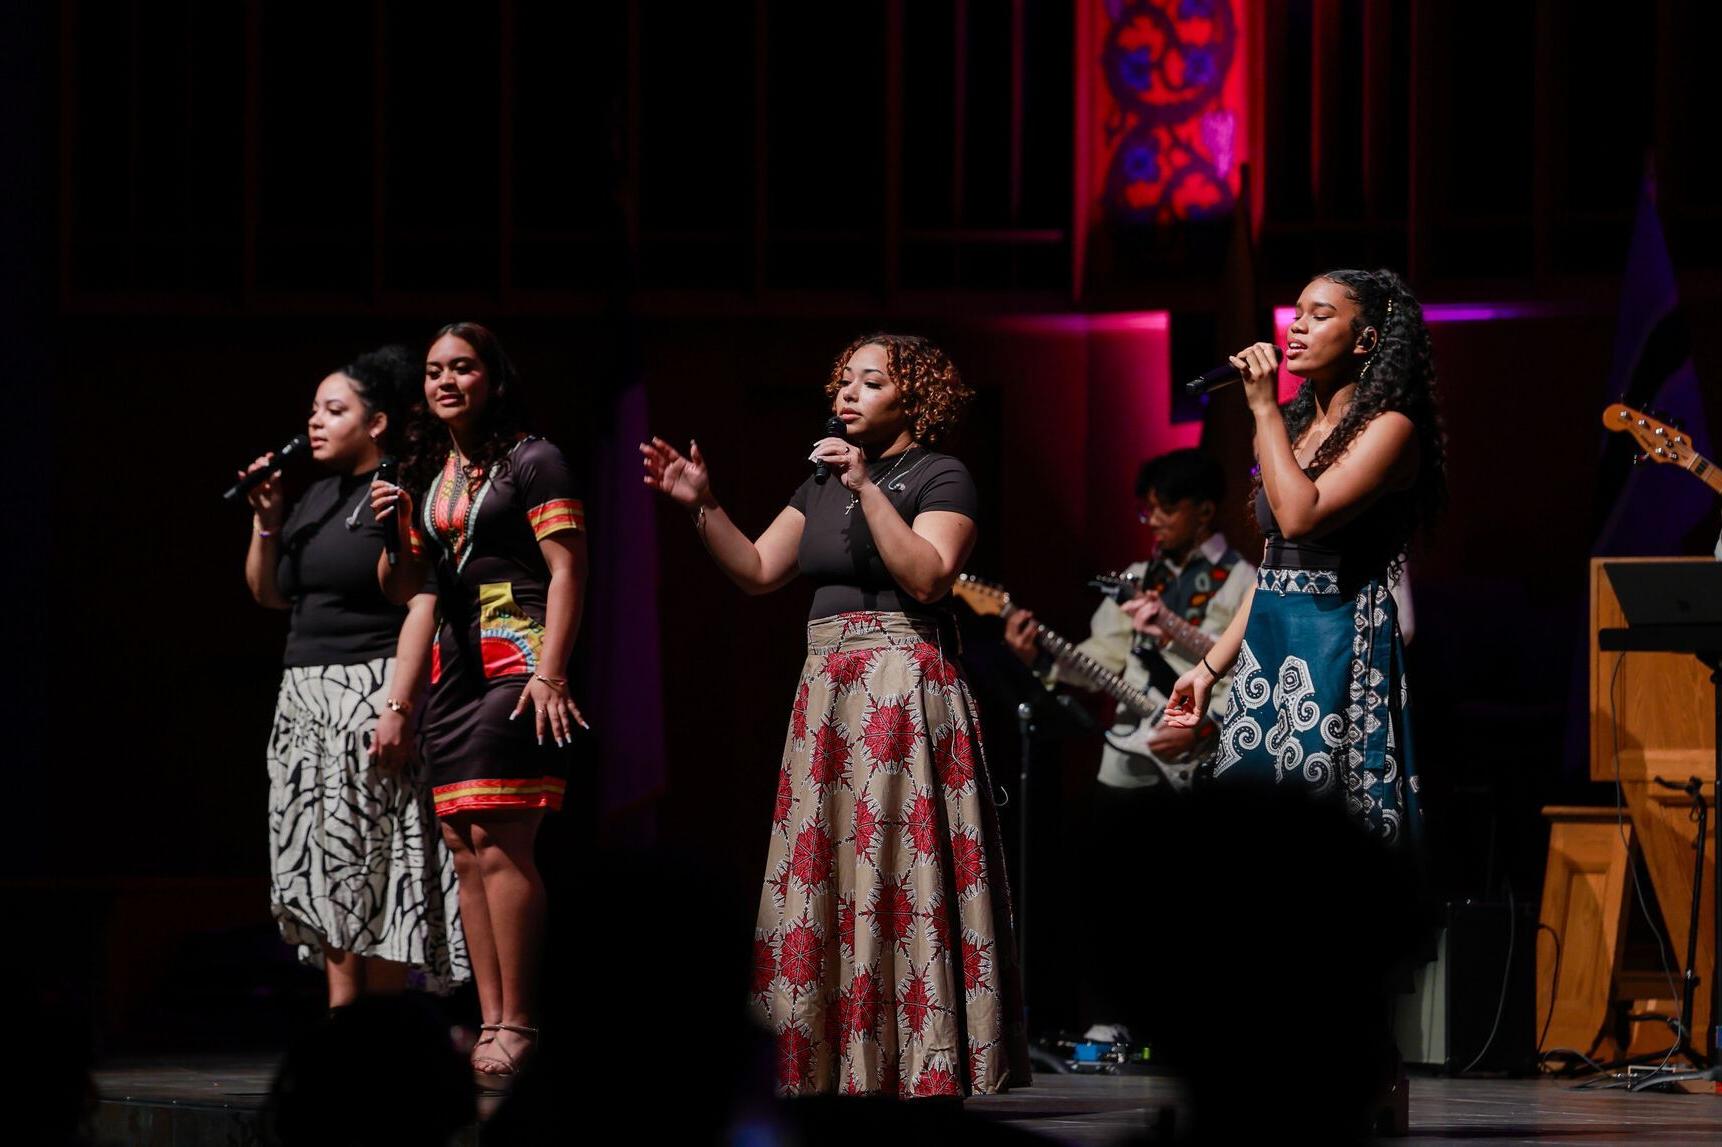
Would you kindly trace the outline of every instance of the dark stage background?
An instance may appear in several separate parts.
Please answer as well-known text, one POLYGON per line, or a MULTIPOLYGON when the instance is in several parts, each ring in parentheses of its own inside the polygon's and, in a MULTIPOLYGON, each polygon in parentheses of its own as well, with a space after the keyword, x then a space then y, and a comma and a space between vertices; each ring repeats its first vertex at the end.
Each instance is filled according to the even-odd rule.
MULTIPOLYGON (((523 371, 537 428, 585 460, 613 515, 593 535, 621 554, 594 585, 584 675, 612 722, 586 745, 589 811, 561 829, 695 854, 739 904, 755 895, 807 593, 745 599, 713 569, 682 516, 634 491, 633 435, 699 436, 724 504, 741 524, 762 528, 800 479, 831 356, 856 333, 885 326, 927 333, 949 349, 981 397, 959 444, 986 497, 973 566, 1074 636, 1093 607, 1081 580, 1138 556, 1130 374, 1096 350, 1095 316, 1165 314, 1156 386, 1216 362, 1237 342, 1264 336, 1312 272, 1340 264, 1399 268, 1426 303, 1478 303, 1486 313, 1434 325, 1450 444, 1453 511, 1415 559, 1414 677, 1437 882, 1446 895, 1535 899, 1544 856, 1543 802, 1596 798, 1567 742, 1615 317, 1647 156, 1689 326, 1701 335, 1722 320, 1722 171, 1702 69, 1722 24, 1714 5, 1669 1, 1607 10, 1514 0, 1489 6, 1337 0, 1237 5, 1248 176, 1208 210, 1137 220, 1093 173, 1107 130, 1093 99, 1099 2, 905 0, 830 6, 765 1, 707 4, 62 2, 57 13, 13 14, 7 38, 11 192, 7 449, 18 487, 5 533, 12 673, 6 772, 26 782, 23 844, 5 865, 14 895, 78 937, 65 971, 95 995, 115 1045, 165 1039, 198 967, 279 966, 266 922, 263 759, 283 620, 251 605, 240 575, 248 521, 216 498, 234 468, 293 432, 317 380, 361 351, 462 317, 492 324, 523 371)), ((1034 903, 1048 905, 1078 877, 1091 744, 1045 757, 1034 903)), ((1015 790, 1014 677, 983 623, 969 633, 996 777, 1015 790)), ((1244 483, 1232 394, 1210 408, 1208 431, 1237 473, 1232 536, 1252 548, 1239 511, 1244 483)), ((1043 942, 1036 977, 1048 1017, 1068 1018, 1064 982, 1081 955, 1043 942)), ((1722 352, 1694 337, 1714 427, 1722 427, 1722 352)), ((563 912, 587 883, 630 877, 570 863, 557 877, 563 912)), ((1203 410, 1173 408, 1164 433, 1197 435, 1203 410)), ((1666 551, 1707 550, 1718 524, 1710 523, 1666 551)))

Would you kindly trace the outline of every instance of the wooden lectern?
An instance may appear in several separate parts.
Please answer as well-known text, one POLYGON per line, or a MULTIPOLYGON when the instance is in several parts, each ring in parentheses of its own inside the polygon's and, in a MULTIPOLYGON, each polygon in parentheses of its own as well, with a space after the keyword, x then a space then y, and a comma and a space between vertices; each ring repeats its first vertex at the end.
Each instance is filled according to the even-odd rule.
MULTIPOLYGON (((1685 794, 1656 786, 1655 776, 1681 782, 1694 775, 1711 784, 1716 779, 1715 696, 1709 670, 1689 653, 1609 652, 1599 647, 1598 632, 1628 624, 1599 558, 1590 566, 1589 683, 1590 707, 1590 777, 1597 782, 1621 783, 1631 830, 1622 847, 1642 850, 1677 982, 1681 974, 1691 914, 1696 836, 1693 801, 1685 794)), ((1562 886, 1559 919, 1550 919, 1550 892, 1544 890, 1545 922, 1556 930, 1594 920, 1597 934, 1562 936, 1565 959, 1581 959, 1598 952, 1614 966, 1578 976, 1563 968, 1558 986, 1554 978, 1554 946, 1547 934, 1538 933, 1539 1029, 1553 1004, 1569 1042, 1558 1042, 1551 1027, 1549 1047, 1599 1048, 1604 1057, 1627 1052, 1603 1030, 1576 1031, 1596 1018, 1605 1021, 1615 1001, 1640 999, 1637 1010, 1669 1011, 1666 986, 1651 1000, 1630 986, 1652 969, 1622 968, 1619 932, 1632 882, 1618 878, 1620 857, 1599 857, 1587 867, 1603 876, 1562 886), (1572 910, 1573 895, 1598 897, 1594 909, 1572 910), (1576 990, 1584 999, 1563 998, 1576 990)), ((1701 903, 1696 967, 1700 978, 1694 1009, 1692 1044, 1710 1053, 1716 902, 1707 870, 1701 903)), ((1716 817, 1711 817, 1708 848, 1716 849, 1716 817)), ((1658 1046, 1672 1044, 1672 1032, 1663 1031, 1658 1046)), ((1610 564, 1636 560, 1609 558, 1610 564)))

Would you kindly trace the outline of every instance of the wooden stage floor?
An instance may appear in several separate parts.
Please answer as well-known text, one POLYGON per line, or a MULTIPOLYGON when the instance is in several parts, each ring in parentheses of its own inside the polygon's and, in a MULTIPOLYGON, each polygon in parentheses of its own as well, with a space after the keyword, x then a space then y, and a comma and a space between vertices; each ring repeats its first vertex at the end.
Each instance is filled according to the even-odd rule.
MULTIPOLYGON (((1575 1089, 1573 1081, 1412 1078, 1410 1138, 1399 1142, 1420 1147, 1439 1144, 1583 1144, 1587 1146, 1722 1143, 1722 1096, 1575 1089)), ((256 1112, 268 1089, 273 1060, 262 1056, 184 1057, 113 1064, 95 1074, 101 1102, 96 1131, 105 1143, 172 1143, 181 1146, 254 1142, 256 1112)), ((1105 1077, 1040 1074, 1031 1089, 968 1101, 967 1110, 1059 1144, 1108 1145, 1150 1125, 1165 1107, 1180 1108, 1179 1085, 1167 1077, 1105 1077)), ((1240 1083, 1240 1094, 1247 1100, 1248 1084, 1240 1083)), ((457 1142, 477 1143, 471 1133, 457 1142)))

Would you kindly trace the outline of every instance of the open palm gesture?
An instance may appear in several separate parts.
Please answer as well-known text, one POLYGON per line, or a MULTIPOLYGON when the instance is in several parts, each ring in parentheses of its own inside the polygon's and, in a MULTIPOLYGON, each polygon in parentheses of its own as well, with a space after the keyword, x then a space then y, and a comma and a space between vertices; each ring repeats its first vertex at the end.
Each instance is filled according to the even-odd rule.
POLYGON ((706 464, 697 444, 690 439, 689 454, 685 457, 663 439, 654 437, 649 444, 643 443, 639 447, 645 466, 644 483, 685 508, 691 509, 710 501, 710 487, 706 464))

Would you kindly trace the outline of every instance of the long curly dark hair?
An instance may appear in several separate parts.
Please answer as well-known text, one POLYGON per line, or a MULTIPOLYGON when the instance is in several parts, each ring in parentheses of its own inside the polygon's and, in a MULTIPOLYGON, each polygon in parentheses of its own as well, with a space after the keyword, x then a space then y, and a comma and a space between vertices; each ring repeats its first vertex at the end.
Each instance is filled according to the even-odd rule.
POLYGON ((923 336, 878 332, 855 339, 835 360, 825 387, 826 396, 834 398, 842 386, 842 372, 856 352, 867 345, 879 345, 886 351, 888 374, 899 390, 914 440, 930 446, 950 434, 974 395, 944 351, 923 336))
MULTIPOLYGON (((468 343, 485 366, 489 389, 481 414, 481 440, 468 459, 466 475, 469 485, 476 489, 487 476, 506 472, 508 454, 523 434, 524 410, 518 373, 491 330, 474 322, 453 322, 437 330, 426 349, 449 334, 468 343)), ((416 497, 421 497, 442 472, 451 444, 448 429, 426 403, 422 387, 410 409, 406 434, 405 460, 402 466, 402 485, 416 497)))
MULTIPOLYGON (((1406 492, 1409 512, 1383 521, 1384 540, 1390 550, 1392 575, 1396 578, 1407 546, 1417 530, 1431 525, 1444 509, 1447 498, 1447 471, 1444 429, 1437 402, 1437 379, 1430 337, 1418 301, 1402 279, 1391 270, 1339 269, 1318 276, 1344 288, 1348 298, 1359 305, 1351 326, 1355 336, 1374 326, 1378 336, 1373 350, 1363 359, 1349 405, 1336 426, 1318 448, 1310 467, 1322 471, 1338 460, 1361 431, 1378 415, 1389 410, 1405 414, 1413 423, 1420 451, 1418 472, 1412 488, 1406 492)), ((1295 396, 1281 407, 1290 440, 1295 444, 1311 424, 1316 412, 1315 384, 1305 379, 1295 396)))

